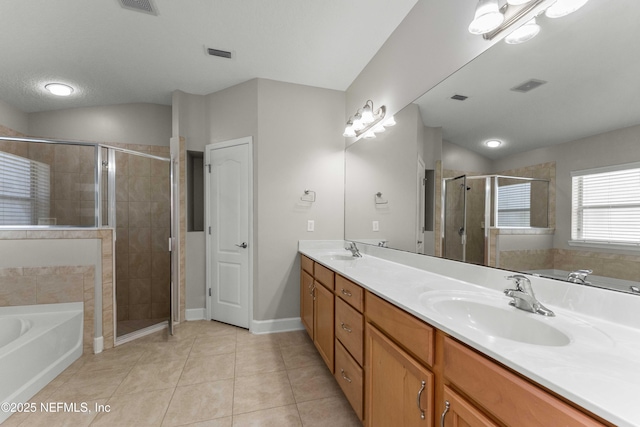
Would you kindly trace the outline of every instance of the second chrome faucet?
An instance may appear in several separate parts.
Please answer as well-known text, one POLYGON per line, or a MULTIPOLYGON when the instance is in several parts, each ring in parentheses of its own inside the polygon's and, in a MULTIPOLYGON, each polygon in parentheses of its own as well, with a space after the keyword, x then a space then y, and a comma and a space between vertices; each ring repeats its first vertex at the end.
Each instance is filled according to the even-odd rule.
POLYGON ((505 289, 504 294, 514 299, 510 301, 510 305, 523 310, 545 316, 555 316, 554 312, 545 307, 536 299, 530 280, 525 276, 516 274, 511 276, 506 276, 506 278, 513 281, 515 285, 515 289, 505 289))

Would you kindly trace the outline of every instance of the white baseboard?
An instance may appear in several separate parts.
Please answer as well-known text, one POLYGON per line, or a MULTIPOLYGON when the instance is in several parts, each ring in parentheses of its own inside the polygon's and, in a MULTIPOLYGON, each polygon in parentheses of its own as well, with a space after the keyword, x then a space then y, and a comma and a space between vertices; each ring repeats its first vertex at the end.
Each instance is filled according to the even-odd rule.
POLYGON ((185 312, 185 320, 188 321, 204 320, 206 316, 206 309, 204 308, 199 308, 197 309, 186 309, 185 312))
POLYGON ((104 341, 102 336, 98 337, 95 337, 93 341, 93 346, 94 354, 96 354, 101 353, 104 349, 104 341))
POLYGON ((297 318, 290 318, 267 320, 259 321, 261 320, 253 320, 251 327, 251 332, 255 334, 264 334, 282 332, 301 330, 305 328, 298 316, 297 318))

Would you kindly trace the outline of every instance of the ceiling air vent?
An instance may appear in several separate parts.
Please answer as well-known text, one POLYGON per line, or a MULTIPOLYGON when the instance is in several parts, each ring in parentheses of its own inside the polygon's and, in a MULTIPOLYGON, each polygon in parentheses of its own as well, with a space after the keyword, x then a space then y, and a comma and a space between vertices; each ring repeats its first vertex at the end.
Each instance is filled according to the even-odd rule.
POLYGON ((466 99, 469 97, 462 95, 456 94, 452 96, 451 99, 461 101, 467 100, 466 99))
POLYGON ((232 52, 228 51, 220 50, 219 49, 207 48, 207 51, 209 55, 214 56, 225 58, 229 58, 228 59, 232 58, 232 52))
POLYGON ((123 8, 142 12, 154 15, 157 15, 157 12, 153 5, 152 0, 119 0, 120 4, 123 8))
POLYGON ((511 91, 522 92, 520 93, 525 93, 537 88, 542 85, 548 82, 544 81, 535 79, 531 79, 510 89, 511 91))

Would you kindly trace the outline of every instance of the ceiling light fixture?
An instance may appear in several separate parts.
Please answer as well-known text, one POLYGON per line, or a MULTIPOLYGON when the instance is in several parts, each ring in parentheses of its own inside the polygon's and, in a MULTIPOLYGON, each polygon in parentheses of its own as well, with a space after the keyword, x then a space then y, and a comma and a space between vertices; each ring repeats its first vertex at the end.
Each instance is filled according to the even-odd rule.
POLYGON ((485 40, 491 40, 510 28, 518 28, 504 39, 508 44, 517 44, 533 39, 540 31, 540 27, 534 19, 544 13, 547 17, 554 18, 565 16, 577 10, 586 4, 589 0, 479 0, 473 20, 469 26, 469 32, 473 34, 481 34, 485 40))
POLYGON ((485 142, 485 145, 490 148, 496 148, 498 147, 503 143, 499 140, 489 140, 485 142))
POLYGON ((395 121, 393 120, 393 116, 385 120, 386 111, 386 107, 382 106, 375 111, 372 100, 368 100, 363 107, 359 109, 354 116, 353 116, 347 121, 345 130, 343 134, 344 137, 353 137, 358 138, 362 136, 366 138, 375 138, 375 134, 384 131, 386 127, 395 125, 395 121))
POLYGON ((74 91, 72 87, 65 84, 59 83, 50 83, 45 85, 45 88, 51 93, 58 96, 67 96, 71 95, 74 91))

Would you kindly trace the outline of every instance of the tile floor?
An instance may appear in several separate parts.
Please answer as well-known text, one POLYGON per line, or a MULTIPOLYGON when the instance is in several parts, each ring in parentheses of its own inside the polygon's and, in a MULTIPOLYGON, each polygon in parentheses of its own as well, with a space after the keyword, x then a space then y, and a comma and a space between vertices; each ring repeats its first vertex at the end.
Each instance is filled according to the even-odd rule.
POLYGON ((165 330, 96 355, 85 355, 56 378, 31 400, 40 407, 40 402, 57 402, 86 404, 91 413, 72 412, 15 414, 2 423, 2 427, 111 426, 119 427, 162 426, 222 427, 241 426, 288 426, 321 427, 362 426, 305 332, 301 331, 266 335, 252 335, 248 331, 216 322, 199 321, 178 324, 174 337, 168 337, 165 330), (111 411, 96 413, 94 405, 108 405, 111 411))

